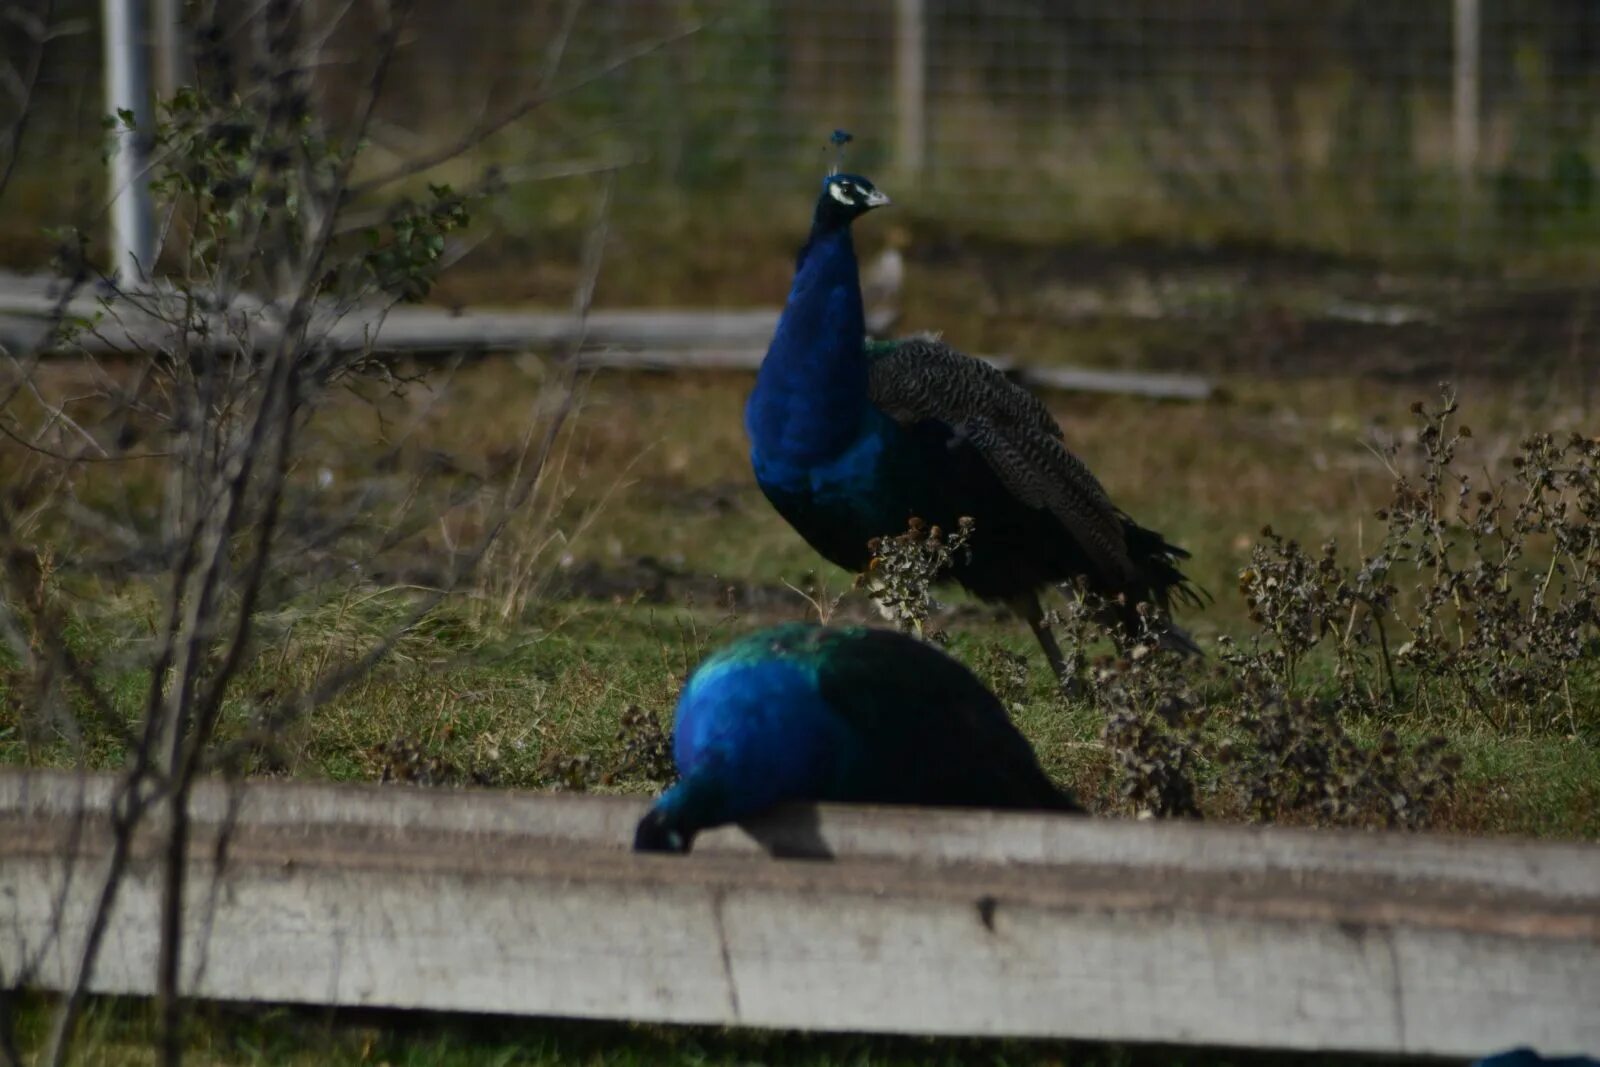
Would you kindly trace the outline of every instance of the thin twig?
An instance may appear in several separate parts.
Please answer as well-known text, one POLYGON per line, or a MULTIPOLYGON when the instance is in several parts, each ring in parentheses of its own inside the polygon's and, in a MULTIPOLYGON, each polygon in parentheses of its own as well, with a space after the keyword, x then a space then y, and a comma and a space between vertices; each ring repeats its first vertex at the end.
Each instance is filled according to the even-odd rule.
POLYGON ((145 811, 146 800, 140 795, 147 775, 137 767, 125 777, 113 806, 113 844, 107 868, 90 922, 71 987, 57 1012, 45 1061, 52 1067, 65 1067, 70 1046, 70 1038, 97 963, 101 944, 109 925, 110 916, 121 887, 131 853, 133 837, 145 811))
MULTIPOLYGON (((181 1002, 182 921, 189 836, 188 800, 204 748, 249 638, 281 503, 295 416, 297 379, 317 284, 361 139, 373 116, 392 62, 397 37, 411 6, 409 0, 395 5, 381 36, 378 57, 361 106, 352 145, 341 158, 319 223, 300 269, 297 295, 266 365, 265 386, 242 448, 234 453, 235 463, 215 496, 224 506, 204 508, 195 528, 204 531, 203 567, 196 588, 188 597, 164 718, 164 755, 175 784, 167 801, 168 833, 163 860, 163 885, 157 987, 162 1017, 161 1059, 165 1067, 178 1067, 182 1057, 181 1002), (255 555, 247 571, 224 656, 204 689, 197 693, 205 647, 210 645, 218 586, 230 563, 232 535, 240 529, 246 496, 269 440, 276 441, 275 462, 265 478, 267 491, 255 555)), ((209 429, 213 421, 202 418, 201 429, 209 429)))
POLYGON ((37 87, 47 43, 50 39, 49 26, 54 11, 54 0, 40 0, 40 11, 25 14, 14 13, 12 21, 22 25, 24 33, 32 39, 33 48, 27 58, 25 72, 20 79, 21 93, 16 105, 16 118, 3 134, 4 162, 0 166, 0 197, 4 194, 14 173, 31 109, 32 97, 37 87))

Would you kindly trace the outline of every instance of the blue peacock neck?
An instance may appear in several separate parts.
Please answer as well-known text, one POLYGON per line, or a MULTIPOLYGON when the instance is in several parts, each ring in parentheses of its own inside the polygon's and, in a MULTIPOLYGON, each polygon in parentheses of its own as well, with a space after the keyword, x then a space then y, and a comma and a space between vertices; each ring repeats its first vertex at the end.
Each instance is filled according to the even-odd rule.
POLYGON ((726 791, 709 774, 689 774, 663 793, 652 808, 652 814, 663 827, 679 835, 687 847, 702 828, 723 823, 728 817, 725 809, 727 804, 726 791))
POLYGON ((808 241, 800 256, 791 290, 746 409, 746 423, 759 469, 762 462, 805 465, 838 456, 857 439, 868 402, 868 376, 864 342, 865 329, 858 268, 848 223, 833 223, 819 212, 808 241))

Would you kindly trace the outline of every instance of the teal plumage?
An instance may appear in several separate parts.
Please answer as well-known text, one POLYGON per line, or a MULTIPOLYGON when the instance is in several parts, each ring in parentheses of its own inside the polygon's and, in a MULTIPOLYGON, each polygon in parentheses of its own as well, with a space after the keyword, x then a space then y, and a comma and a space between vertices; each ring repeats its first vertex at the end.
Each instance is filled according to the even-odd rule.
POLYGON ((963 516, 976 523, 969 554, 956 562, 950 576, 981 598, 1007 603, 1030 623, 1059 675, 1062 659, 1044 624, 1039 588, 1080 579, 1108 602, 1125 633, 1139 628, 1138 603, 1149 602, 1177 645, 1194 648, 1167 619, 1174 601, 1200 602, 1177 563, 1188 554, 1117 509, 1087 467, 1067 448, 1059 427, 1041 402, 990 366, 929 338, 867 343, 851 224, 860 215, 888 201, 865 177, 834 174, 825 180, 788 299, 745 411, 755 478, 774 507, 823 557, 851 571, 866 569, 871 539, 903 533, 913 517, 951 530, 963 516))
POLYGON ((718 650, 695 670, 679 699, 674 728, 674 756, 681 778, 639 823, 635 844, 641 850, 687 851, 700 829, 742 820, 786 801, 824 801, 1077 811, 1074 801, 1052 783, 997 699, 965 667, 928 644, 892 631, 791 624, 753 633, 718 650))

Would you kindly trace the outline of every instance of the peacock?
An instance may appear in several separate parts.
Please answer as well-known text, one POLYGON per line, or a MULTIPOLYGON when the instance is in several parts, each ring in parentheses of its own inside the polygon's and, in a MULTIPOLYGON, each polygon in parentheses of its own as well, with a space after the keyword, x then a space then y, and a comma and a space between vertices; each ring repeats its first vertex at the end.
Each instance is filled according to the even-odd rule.
POLYGON ((1071 796, 1052 783, 997 698, 966 668, 930 644, 894 631, 791 623, 751 633, 717 650, 694 671, 678 700, 672 749, 680 778, 637 824, 636 850, 688 853, 699 830, 744 819, 785 801, 824 801, 976 807, 1082 812, 1071 796))
POLYGON ((816 551, 836 565, 860 573, 870 562, 869 540, 906 531, 913 517, 952 530, 963 516, 974 520, 969 554, 955 563, 949 576, 980 598, 1004 603, 1029 624, 1060 680, 1068 682, 1062 656, 1045 622, 1038 591, 1047 585, 1079 581, 1104 600, 1121 635, 1140 632, 1139 604, 1153 604, 1165 644, 1199 652, 1169 618, 1173 600, 1200 606, 1200 595, 1178 567, 1189 554, 1115 507, 1098 481, 1065 444, 1060 428, 1041 402, 994 367, 929 337, 867 342, 851 223, 890 200, 865 177, 835 172, 824 179, 808 239, 798 257, 792 287, 746 407, 746 424, 755 476, 767 499, 816 551))
POLYGON ((1529 1047, 1520 1047, 1485 1058, 1476 1062, 1472 1067, 1600 1067, 1600 1060, 1581 1055, 1566 1057, 1544 1057, 1529 1047))

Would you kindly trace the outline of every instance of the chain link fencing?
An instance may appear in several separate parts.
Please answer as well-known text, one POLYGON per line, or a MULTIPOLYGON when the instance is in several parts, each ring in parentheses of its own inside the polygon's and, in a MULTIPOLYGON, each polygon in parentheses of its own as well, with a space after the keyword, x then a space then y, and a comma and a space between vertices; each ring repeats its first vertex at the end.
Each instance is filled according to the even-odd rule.
MULTIPOLYGON (((882 181, 916 230, 1027 242, 1260 250, 1265 270, 1282 254, 1329 256, 1340 263, 1575 284, 1600 275, 1600 5, 1590 0, 1062 0, 549 0, 417 0, 372 138, 374 160, 393 164, 448 144, 518 101, 541 101, 528 117, 425 176, 465 182, 492 162, 515 190, 496 223, 526 245, 578 225, 584 175, 621 165, 620 232, 717 214, 721 224, 797 239, 835 126, 855 134, 846 165, 882 181)), ((88 0, 60 0, 13 187, 0 207, 0 254, 14 266, 39 258, 41 228, 102 209, 99 7, 88 0)), ((312 76, 320 109, 348 115, 370 62, 371 5, 305 0, 305 36, 320 43, 312 76)))

